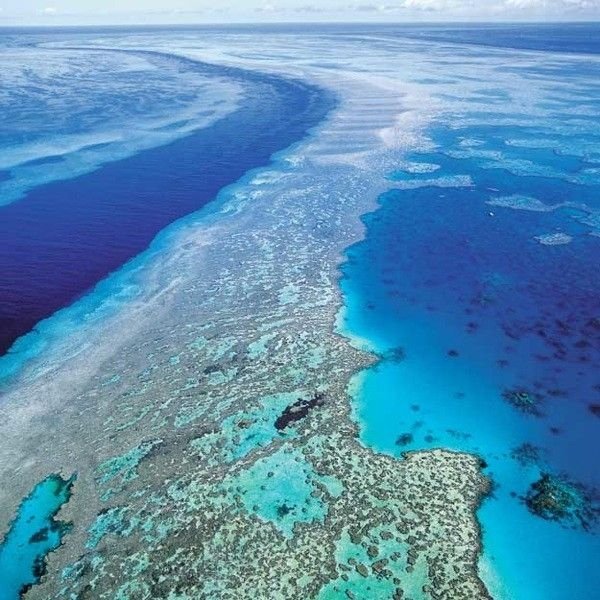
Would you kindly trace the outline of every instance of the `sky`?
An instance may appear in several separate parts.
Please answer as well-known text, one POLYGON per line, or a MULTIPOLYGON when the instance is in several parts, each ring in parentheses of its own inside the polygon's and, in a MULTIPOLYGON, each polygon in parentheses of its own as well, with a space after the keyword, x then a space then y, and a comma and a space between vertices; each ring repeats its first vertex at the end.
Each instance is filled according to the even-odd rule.
POLYGON ((340 0, 221 0, 99 0, 0 0, 0 25, 90 25, 113 24, 152 24, 171 23, 176 24, 213 23, 345 21, 358 22, 487 21, 600 21, 600 0, 388 0, 384 2, 369 0, 348 1, 340 0))

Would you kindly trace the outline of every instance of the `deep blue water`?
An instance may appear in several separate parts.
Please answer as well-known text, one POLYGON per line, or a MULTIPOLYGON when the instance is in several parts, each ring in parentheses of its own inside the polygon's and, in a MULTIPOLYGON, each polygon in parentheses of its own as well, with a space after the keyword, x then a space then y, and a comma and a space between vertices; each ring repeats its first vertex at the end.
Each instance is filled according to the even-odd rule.
MULTIPOLYGON (((164 57, 164 68, 197 71, 206 76, 223 77, 241 84, 246 94, 239 108, 211 126, 165 145, 139 152, 128 158, 105 164, 94 171, 71 180, 53 182, 30 189, 23 198, 0 208, 0 353, 6 352, 18 337, 32 330, 38 322, 71 303, 128 260, 145 249, 160 230, 175 220, 200 208, 213 199, 221 188, 235 181, 250 169, 269 163, 271 155, 302 138, 308 129, 320 121, 331 106, 331 98, 314 88, 291 81, 164 57)), ((51 105, 40 107, 46 120, 55 118, 51 105)), ((77 119, 65 121, 65 136, 77 127, 77 119)), ((98 61, 105 60, 106 53, 97 53, 98 61)), ((111 99, 108 95, 103 101, 110 105, 111 99)), ((11 117, 19 120, 18 112, 11 117)))
POLYGON ((480 45, 489 47, 574 53, 600 54, 600 22, 589 22, 558 23, 550 22, 528 23, 386 23, 299 23, 295 24, 287 23, 220 25, 120 26, 92 27, 38 27, 34 28, 12 27, 0 27, 0 34, 20 41, 30 36, 37 41, 41 36, 60 34, 64 38, 70 38, 81 41, 81 35, 102 34, 110 35, 125 34, 179 33, 236 34, 255 34, 259 35, 280 34, 298 35, 307 34, 349 35, 371 33, 442 42, 480 45))
POLYGON ((440 42, 472 44, 500 48, 510 48, 543 51, 596 54, 600 53, 600 23, 582 23, 534 23, 512 24, 478 24, 436 25, 399 27, 396 29, 397 35, 440 42))
MULTIPOLYGON (((367 239, 348 250, 342 285, 345 297, 345 330, 378 351, 382 361, 357 376, 353 405, 365 445, 400 457, 406 451, 441 447, 480 454, 495 488, 480 510, 484 551, 479 570, 495 598, 527 600, 596 599, 600 588, 600 463, 600 181, 599 160, 600 74, 598 61, 560 58, 554 52, 600 54, 600 27, 596 23, 583 25, 428 27, 396 34, 444 43, 443 53, 435 46, 436 57, 454 53, 465 65, 487 53, 503 61, 496 80, 481 79, 480 92, 465 94, 458 109, 432 126, 429 132, 437 150, 413 153, 414 169, 401 166, 388 176, 402 188, 383 195, 379 210, 365 217, 367 239), (514 105, 511 75, 529 86, 537 105, 514 105), (540 51, 524 64, 514 47, 540 51)), ((458 96, 438 94, 438 100, 457 104, 458 96)), ((461 75, 445 60, 447 77, 461 75)))
MULTIPOLYGON (((65 137, 81 135, 110 116, 109 108, 130 120, 116 124, 127 135, 127 127, 160 105, 164 113, 171 102, 178 110, 193 102, 193 81, 173 79, 172 87, 157 84, 168 72, 199 74, 207 78, 223 78, 240 84, 246 93, 239 109, 213 125, 166 144, 133 154, 126 159, 95 165, 96 171, 66 181, 36 182, 35 174, 53 165, 67 173, 72 166, 63 155, 49 152, 14 169, 0 165, 0 184, 23 174, 34 181, 19 201, 3 207, 4 198, 0 197, 0 354, 5 354, 17 338, 34 329, 38 322, 71 303, 148 246, 158 232, 173 221, 200 208, 214 198, 219 189, 241 177, 248 170, 266 163, 272 153, 293 143, 321 119, 332 103, 315 89, 292 82, 145 53, 158 63, 157 75, 131 79, 133 68, 118 74, 109 65, 103 70, 98 67, 111 55, 107 52, 88 52, 72 77, 49 70, 56 90, 44 90, 45 80, 33 69, 25 81, 5 81, 15 96, 2 106, 6 121, 0 120, 1 149, 9 153, 28 142, 47 143, 59 132, 65 137), (57 104, 56 98, 64 95, 69 102, 57 104)), ((376 34, 540 49, 544 47, 572 52, 598 52, 597 24, 578 24, 567 27, 552 25, 487 26, 323 25, 319 30, 330 35, 376 34)), ((76 47, 97 34, 164 32, 163 28, 121 28, 34 30, 7 28, 0 33, 0 47, 30 50, 33 64, 59 56, 64 63, 75 63, 76 54, 70 57, 67 51, 37 49, 38 44, 68 39, 76 47)), ((310 33, 315 28, 305 25, 264 25, 264 33, 310 33)), ((249 32, 249 27, 178 27, 172 31, 249 32)), ((104 137, 99 136, 98 150, 102 149, 104 137)), ((1 194, 13 194, 7 186, 1 194)))
POLYGON ((495 489, 480 511, 485 551, 481 569, 487 583, 503 598, 530 600, 594 599, 600 586, 598 518, 600 514, 600 326, 600 238, 593 235, 588 219, 600 209, 600 182, 591 157, 560 153, 568 144, 598 150, 600 143, 590 120, 590 132, 581 126, 577 139, 565 138, 553 148, 535 147, 540 129, 496 124, 447 128, 439 125, 430 132, 439 150, 414 154, 408 159, 438 167, 432 172, 420 174, 399 170, 389 177, 403 185, 436 178, 442 184, 457 175, 470 175, 472 186, 444 187, 423 183, 416 189, 393 190, 382 196, 380 209, 365 217, 367 239, 348 250, 342 285, 346 300, 345 328, 368 342, 383 356, 379 365, 362 374, 353 404, 363 440, 370 447, 399 456, 405 451, 441 447, 476 453, 486 461, 495 489), (550 474, 554 491, 568 491, 558 512, 536 511, 534 484, 550 474), (494 205, 518 196, 537 200, 533 211, 494 205), (537 238, 547 234, 569 235, 570 243, 544 246, 537 238), (529 140, 533 149, 506 143, 517 138, 529 140), (551 211, 549 207, 566 201, 575 204, 551 211))

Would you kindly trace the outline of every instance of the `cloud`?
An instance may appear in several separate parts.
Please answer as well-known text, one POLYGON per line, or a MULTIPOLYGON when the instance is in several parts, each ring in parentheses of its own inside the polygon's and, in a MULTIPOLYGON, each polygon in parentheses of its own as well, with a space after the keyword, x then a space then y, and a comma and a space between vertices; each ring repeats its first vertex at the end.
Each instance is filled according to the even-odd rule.
POLYGON ((320 13, 327 12, 327 10, 312 4, 311 4, 299 6, 293 10, 298 13, 320 13))
POLYGON ((10 21, 45 24, 109 22, 135 22, 266 21, 345 21, 428 21, 463 20, 467 21, 554 20, 594 20, 600 18, 600 0, 234 0, 215 1, 207 0, 133 0, 113 5, 102 0, 43 0, 49 5, 39 4, 33 9, 16 8, 32 0, 0 0, 5 9, 0 15, 0 22, 10 21), (15 8, 6 6, 6 1, 14 3, 15 8))
POLYGON ((257 13, 267 14, 284 13, 292 14, 293 13, 301 13, 311 14, 328 12, 332 9, 326 9, 314 4, 306 4, 293 7, 284 7, 273 3, 267 2, 255 8, 254 11, 257 13))
POLYGON ((546 3, 545 0, 505 0, 503 5, 507 8, 522 9, 527 9, 541 7, 546 3))
POLYGON ((523 10, 523 11, 532 10, 532 11, 540 9, 547 10, 567 10, 584 10, 596 8, 600 8, 600 0, 504 0, 502 7, 506 9, 523 10))
POLYGON ((397 5, 375 4, 361 4, 359 5, 355 5, 352 7, 354 11, 361 12, 388 12, 394 10, 398 10, 400 7, 397 5))
POLYGON ((402 0, 394 4, 369 4, 355 5, 352 7, 355 11, 364 12, 377 12, 410 11, 439 12, 462 8, 471 4, 468 0, 402 0))
POLYGON ((594 9, 592 8, 600 9, 600 0, 562 0, 562 4, 567 8, 582 9, 594 9))
POLYGON ((600 0, 500 0, 495 3, 483 3, 472 0, 401 0, 391 4, 375 3, 352 5, 352 9, 359 12, 379 12, 406 11, 437 12, 485 14, 486 10, 491 14, 504 11, 508 12, 537 11, 571 12, 581 10, 600 9, 600 0))
POLYGON ((441 11, 459 7, 463 3, 452 0, 404 0, 403 7, 408 9, 428 11, 441 11))
POLYGON ((261 6, 256 8, 256 12, 263 13, 272 13, 277 12, 280 10, 275 4, 271 3, 266 3, 261 6))

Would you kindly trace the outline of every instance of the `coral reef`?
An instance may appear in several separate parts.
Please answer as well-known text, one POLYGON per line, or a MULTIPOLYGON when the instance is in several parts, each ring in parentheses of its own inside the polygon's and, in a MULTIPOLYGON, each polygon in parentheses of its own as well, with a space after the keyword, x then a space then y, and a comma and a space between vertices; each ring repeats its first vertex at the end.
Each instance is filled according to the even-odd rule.
MULTIPOLYGON (((474 513, 490 487, 476 456, 440 450, 408 453, 401 461, 361 446, 348 399, 348 383, 354 373, 377 360, 334 331, 341 303, 338 268, 343 250, 362 236, 359 216, 371 208, 389 183, 383 179, 398 156, 382 146, 381 127, 395 127, 406 101, 395 86, 381 86, 369 77, 357 85, 355 69, 337 83, 341 106, 316 137, 304 141, 270 168, 251 174, 219 199, 212 217, 190 219, 170 240, 159 259, 140 271, 140 294, 113 316, 75 331, 31 365, 4 397, 0 412, 0 433, 6 441, 0 456, 0 475, 16 484, 0 489, 0 523, 7 523, 27 488, 50 472, 78 472, 72 498, 62 512, 75 525, 61 547, 49 556, 47 574, 28 592, 27 600, 82 598, 263 599, 350 597, 476 599, 490 598, 477 572, 481 533, 474 513), (362 122, 358 134, 347 118, 362 122)), ((395 350, 392 359, 404 360, 404 350, 395 350)))
POLYGON ((538 481, 533 483, 525 500, 527 506, 531 512, 545 519, 557 521, 566 526, 576 528, 591 529, 600 515, 600 507, 593 501, 592 496, 583 487, 576 484, 563 477, 559 477, 548 473, 543 473, 538 481))
POLYGON ((505 400, 519 411, 536 416, 542 416, 539 408, 542 398, 539 394, 533 393, 523 389, 516 389, 512 390, 505 390, 502 395, 505 400))
POLYGON ((531 443, 526 442, 513 449, 511 455, 513 459, 519 462, 522 466, 537 465, 540 463, 542 456, 542 450, 531 443))

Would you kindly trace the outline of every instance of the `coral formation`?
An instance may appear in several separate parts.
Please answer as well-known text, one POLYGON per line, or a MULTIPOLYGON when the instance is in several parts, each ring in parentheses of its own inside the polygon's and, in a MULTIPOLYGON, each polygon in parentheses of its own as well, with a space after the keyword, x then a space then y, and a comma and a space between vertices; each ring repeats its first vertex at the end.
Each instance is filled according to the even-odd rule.
POLYGON ((531 487, 525 500, 528 508, 533 513, 545 519, 557 521, 566 526, 576 528, 590 529, 600 515, 600 508, 592 499, 591 495, 582 487, 564 478, 547 473, 543 473, 540 478, 531 487))

